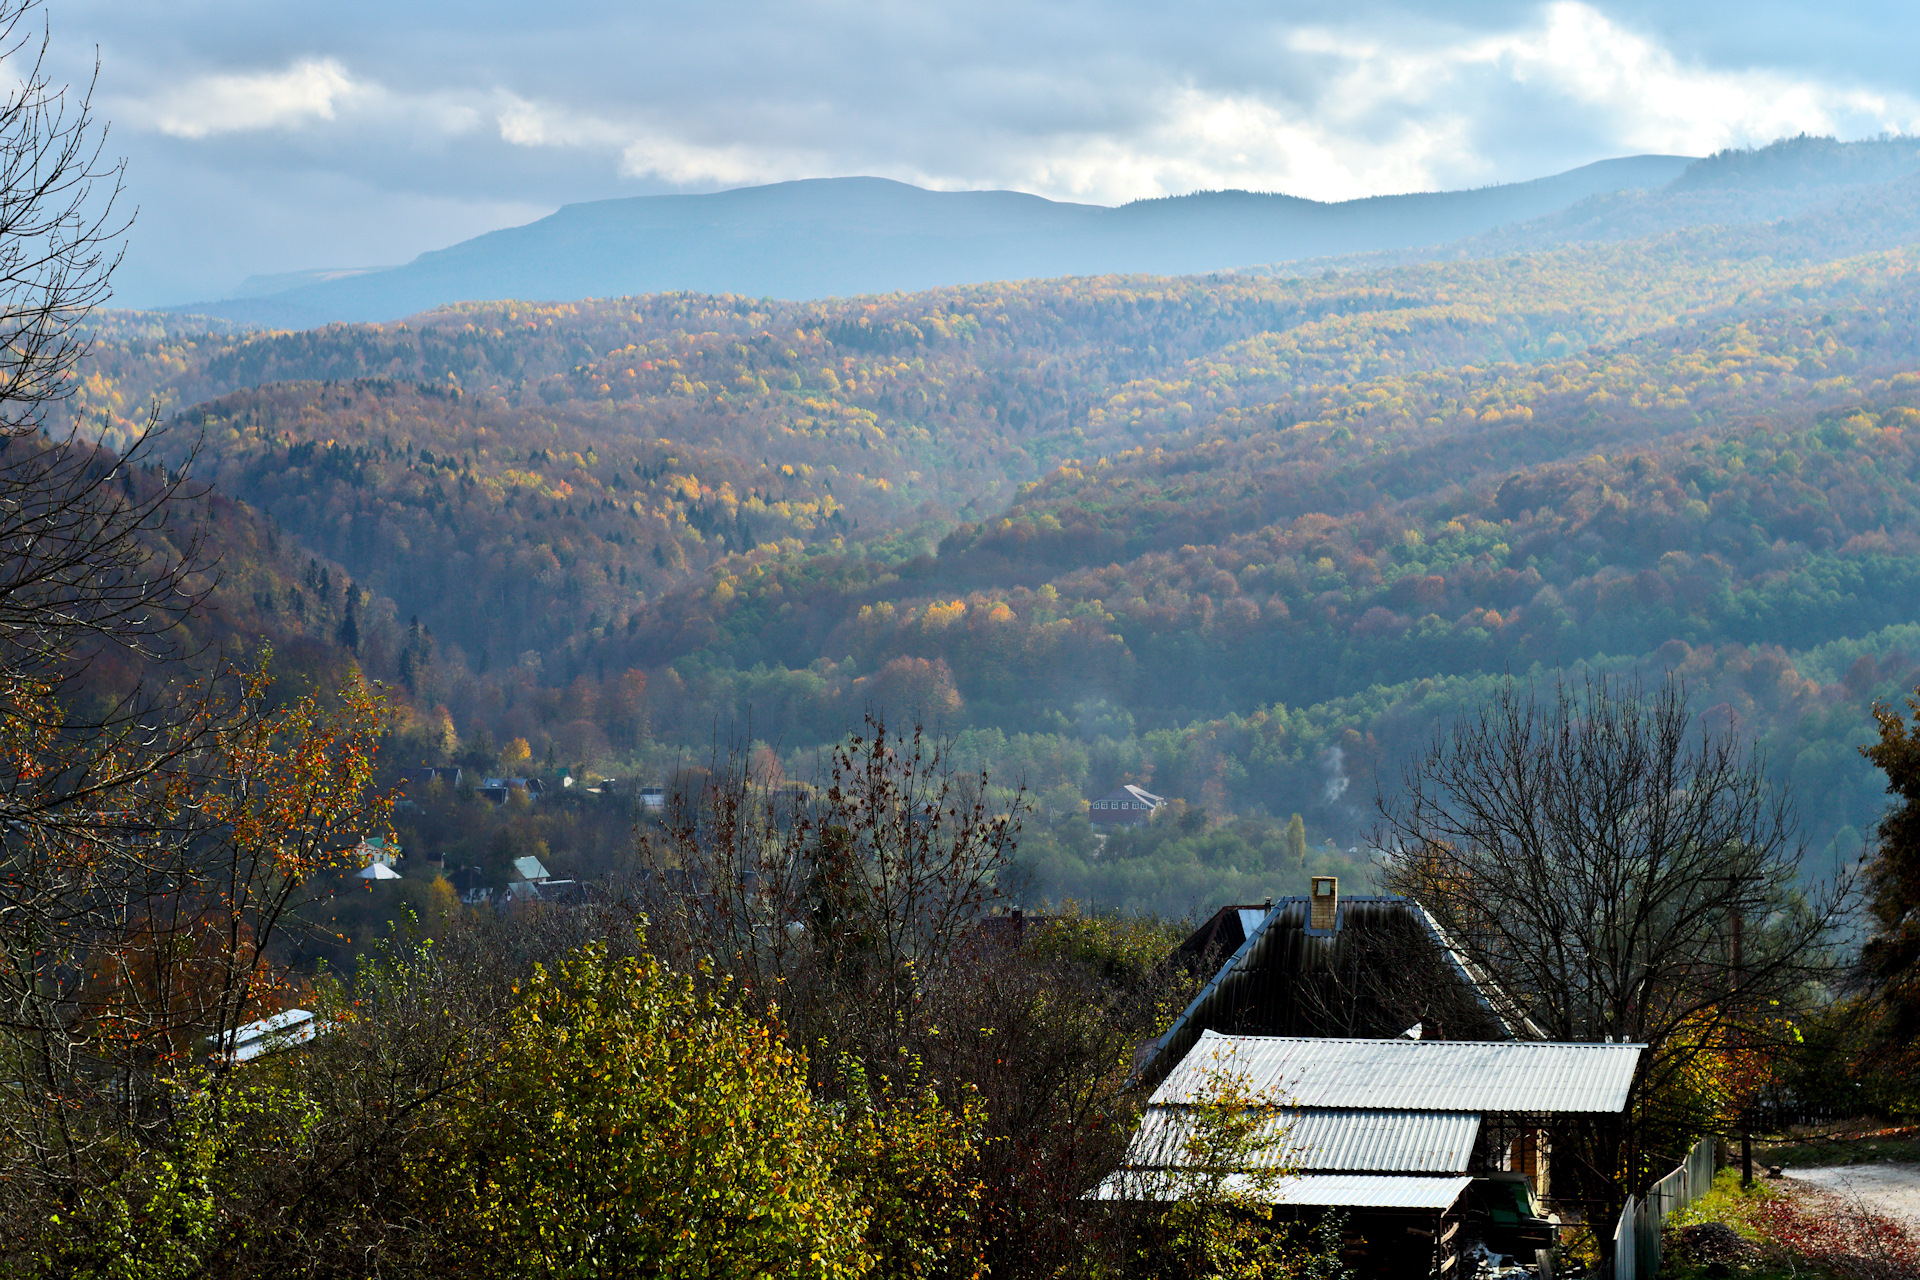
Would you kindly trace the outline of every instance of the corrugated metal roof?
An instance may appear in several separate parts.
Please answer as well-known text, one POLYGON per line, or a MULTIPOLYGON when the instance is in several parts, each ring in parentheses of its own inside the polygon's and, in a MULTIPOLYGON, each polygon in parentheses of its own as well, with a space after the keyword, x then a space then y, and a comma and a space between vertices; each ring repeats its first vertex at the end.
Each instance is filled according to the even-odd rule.
POLYGON ((1303 1171, 1430 1173, 1464 1173, 1481 1123, 1478 1113, 1366 1110, 1345 1111, 1309 1109, 1297 1113, 1287 1138, 1295 1167, 1303 1171))
POLYGON ((1366 1108, 1471 1112, 1618 1112, 1624 1107, 1642 1045, 1512 1042, 1376 1040, 1225 1036, 1205 1031, 1151 1097, 1155 1106, 1201 1101, 1214 1075, 1224 1072, 1241 1078, 1248 1089, 1277 1103, 1300 1107, 1366 1108))
MULTIPOLYGON (((223 1040, 228 1054, 234 1062, 247 1062, 276 1050, 309 1042, 320 1033, 321 1026, 310 1011, 295 1008, 282 1011, 268 1017, 241 1025, 223 1040)), ((219 1035, 206 1037, 209 1047, 219 1045, 223 1038, 219 1035)))
MULTIPOLYGON (((1400 1176, 1373 1174, 1323 1174, 1294 1176, 1264 1182, 1247 1175, 1230 1175, 1222 1180, 1217 1192, 1235 1196, 1250 1196, 1276 1205, 1443 1210, 1452 1205, 1472 1181, 1466 1176, 1400 1176)), ((1182 1198, 1194 1189, 1194 1180, 1188 1176, 1161 1172, 1122 1172, 1109 1176, 1091 1196, 1103 1200, 1166 1200, 1182 1198)))
MULTIPOLYGON (((1259 1168, 1289 1167, 1304 1172, 1465 1173, 1480 1123, 1479 1114, 1431 1111, 1275 1109, 1255 1133, 1247 1164, 1259 1168)), ((1126 1166, 1136 1169, 1176 1167, 1185 1164, 1193 1113, 1185 1108, 1149 1107, 1127 1150, 1126 1166)))

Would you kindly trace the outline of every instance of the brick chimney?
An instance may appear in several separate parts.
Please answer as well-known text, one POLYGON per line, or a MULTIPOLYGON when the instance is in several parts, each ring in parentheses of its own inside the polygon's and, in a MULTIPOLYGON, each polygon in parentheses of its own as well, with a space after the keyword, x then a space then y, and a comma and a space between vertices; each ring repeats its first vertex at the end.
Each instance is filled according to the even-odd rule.
POLYGON ((1311 905, 1309 927, 1316 931, 1332 932, 1337 928, 1338 916, 1338 877, 1326 876, 1315 876, 1311 882, 1311 905))

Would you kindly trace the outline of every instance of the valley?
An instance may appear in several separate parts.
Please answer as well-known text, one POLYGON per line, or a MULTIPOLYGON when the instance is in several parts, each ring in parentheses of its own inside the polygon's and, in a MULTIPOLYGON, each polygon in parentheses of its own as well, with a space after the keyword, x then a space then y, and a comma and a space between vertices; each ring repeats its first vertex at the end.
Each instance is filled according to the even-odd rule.
MULTIPOLYGON (((1179 914, 1222 896, 1298 889, 1309 867, 1277 853, 1277 832, 1299 812, 1322 864, 1364 877, 1374 798, 1435 729, 1507 676, 1543 683, 1589 670, 1680 673, 1701 712, 1759 740, 1823 865, 1852 859, 1880 802, 1878 777, 1854 749, 1872 734, 1868 707, 1920 684, 1920 456, 1920 261, 1908 179, 1887 152, 1791 144, 1697 163, 1659 194, 1603 199, 1658 211, 1656 230, 1497 253, 1470 239, 1455 258, 1176 277, 1094 276, 802 302, 690 293, 559 303, 463 303, 390 324, 275 331, 152 313, 107 313, 71 404, 72 422, 110 448, 124 446, 157 401, 173 459, 198 440, 193 472, 252 515, 234 522, 218 599, 234 633, 274 638, 285 661, 353 661, 402 690, 405 755, 481 761, 510 741, 579 773, 652 781, 731 737, 751 737, 793 776, 868 708, 953 733, 959 758, 1033 799, 1024 847, 1036 894, 1179 914), (1084 827, 1083 800, 1126 781, 1178 798, 1196 814, 1187 836, 1105 860, 1084 827), (1688 221, 1779 202, 1792 207, 1774 220, 1688 221)), ((1524 249, 1525 223, 1495 242, 1524 249)))

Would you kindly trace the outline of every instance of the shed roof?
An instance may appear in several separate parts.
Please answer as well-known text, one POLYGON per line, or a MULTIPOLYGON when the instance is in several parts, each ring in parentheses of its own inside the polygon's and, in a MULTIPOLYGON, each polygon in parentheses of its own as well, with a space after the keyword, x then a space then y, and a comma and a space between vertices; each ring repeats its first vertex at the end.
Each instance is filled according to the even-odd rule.
POLYGON ((1165 802, 1163 797, 1151 793, 1136 785, 1127 784, 1113 790, 1097 798, 1096 803, 1121 800, 1130 800, 1135 801, 1148 808, 1153 808, 1165 802))
POLYGON ((206 1038, 210 1047, 224 1046, 233 1062, 247 1062, 280 1048, 302 1044, 314 1039, 321 1029, 313 1013, 303 1009, 293 1008, 238 1026, 227 1036, 214 1035, 206 1038))
POLYGON ((1617 1112, 1623 1110, 1643 1044, 1583 1044, 1529 1041, 1419 1041, 1399 1039, 1326 1039, 1221 1035, 1207 1030, 1153 1093, 1153 1105, 1187 1104, 1201 1099, 1215 1073, 1226 1071, 1244 1078, 1251 1090, 1300 1107, 1365 1108, 1467 1112, 1617 1112))
MULTIPOLYGON (((1416 1176, 1369 1174, 1309 1174, 1278 1179, 1264 1186, 1250 1175, 1227 1175, 1221 1190, 1231 1194, 1255 1196, 1274 1204, 1288 1206, 1444 1210, 1453 1204, 1472 1181, 1464 1175, 1416 1176)), ((1181 1198, 1193 1188, 1191 1177, 1159 1171, 1122 1171, 1109 1176, 1091 1197, 1104 1200, 1167 1200, 1181 1198)))
MULTIPOLYGON (((1254 1136, 1248 1163, 1254 1167, 1290 1167, 1301 1172, 1465 1173, 1482 1118, 1476 1112, 1298 1109, 1273 1109, 1254 1136)), ((1176 1167, 1183 1164, 1193 1117, 1189 1109, 1156 1106, 1148 1108, 1130 1144, 1125 1164, 1135 1169, 1176 1167)))

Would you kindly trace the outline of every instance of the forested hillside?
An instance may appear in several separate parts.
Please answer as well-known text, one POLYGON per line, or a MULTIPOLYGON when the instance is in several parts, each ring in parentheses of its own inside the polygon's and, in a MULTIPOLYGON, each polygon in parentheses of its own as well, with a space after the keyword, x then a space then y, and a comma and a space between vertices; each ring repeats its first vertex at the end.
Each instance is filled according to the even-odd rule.
POLYGON ((659 777, 675 754, 748 731, 791 769, 870 706, 924 715, 959 733, 960 754, 1039 794, 1026 845, 1041 891, 1174 909, 1289 887, 1305 868, 1278 832, 1299 811, 1317 847, 1362 845, 1374 794, 1433 727, 1508 673, 1541 680, 1586 664, 1681 671, 1701 708, 1763 739, 1817 846, 1849 855, 1880 802, 1857 745, 1871 736, 1867 705, 1920 681, 1920 268, 1906 188, 1844 148, 1840 195, 1783 219, 1304 277, 1092 277, 805 304, 677 294, 560 305, 464 305, 392 324, 256 334, 128 313, 107 320, 73 405, 85 430, 121 446, 157 397, 175 454, 200 439, 198 474, 257 513, 270 553, 236 541, 222 598, 240 629, 324 637, 403 689, 418 728, 402 752, 484 759, 514 738, 542 757, 620 777, 659 777), (1127 780, 1185 801, 1184 826, 1095 855, 1078 802, 1127 780))

